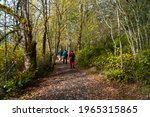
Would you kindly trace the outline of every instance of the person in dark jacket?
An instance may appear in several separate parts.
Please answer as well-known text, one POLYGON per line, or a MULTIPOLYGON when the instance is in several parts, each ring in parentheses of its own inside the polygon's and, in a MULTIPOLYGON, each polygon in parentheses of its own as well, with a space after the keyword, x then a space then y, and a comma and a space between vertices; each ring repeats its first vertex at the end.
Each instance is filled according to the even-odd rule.
POLYGON ((65 50, 63 52, 63 63, 66 63, 67 64, 68 52, 69 51, 65 50))

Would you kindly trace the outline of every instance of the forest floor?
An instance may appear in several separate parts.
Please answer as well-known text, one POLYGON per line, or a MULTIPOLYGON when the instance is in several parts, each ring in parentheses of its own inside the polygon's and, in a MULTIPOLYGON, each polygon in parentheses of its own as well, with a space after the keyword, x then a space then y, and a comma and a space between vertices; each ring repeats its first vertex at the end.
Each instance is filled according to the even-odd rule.
POLYGON ((82 70, 77 68, 73 69, 70 69, 69 64, 58 63, 57 62, 53 73, 44 78, 40 78, 33 83, 35 84, 31 87, 29 87, 23 91, 21 96, 16 99, 31 100, 105 100, 112 99, 110 100, 129 99, 150 99, 150 91, 146 90, 149 88, 140 88, 143 86, 139 86, 143 84, 135 83, 130 84, 126 83, 117 83, 109 80, 104 76, 100 73, 93 73, 89 70, 82 70))

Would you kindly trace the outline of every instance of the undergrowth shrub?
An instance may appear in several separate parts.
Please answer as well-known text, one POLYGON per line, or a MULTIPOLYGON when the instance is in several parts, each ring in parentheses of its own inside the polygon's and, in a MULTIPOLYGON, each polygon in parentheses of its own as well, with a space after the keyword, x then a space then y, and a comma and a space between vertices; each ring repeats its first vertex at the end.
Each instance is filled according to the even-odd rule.
POLYGON ((11 92, 15 92, 21 89, 26 87, 27 86, 31 85, 33 80, 35 77, 37 71, 35 70, 36 71, 23 72, 25 73, 21 72, 17 72, 15 76, 11 79, 10 79, 6 81, 2 83, 4 84, 1 84, 1 86, 5 91, 6 93, 10 93, 11 95, 11 92))
POLYGON ((91 61, 90 66, 96 67, 98 70, 104 70, 105 67, 108 62, 107 58, 112 54, 109 52, 105 52, 97 56, 94 56, 91 61))
MULTIPOLYGON (((20 91, 28 86, 33 85, 33 80, 34 78, 38 78, 43 76, 51 71, 52 71, 52 63, 51 65, 52 57, 47 55, 46 56, 46 61, 44 65, 43 63, 43 59, 41 54, 37 54, 37 61, 38 65, 36 70, 34 71, 24 71, 24 61, 23 50, 21 47, 17 47, 15 51, 13 51, 14 47, 14 45, 13 44, 9 44, 8 47, 7 64, 6 66, 6 58, 4 54, 4 49, 5 51, 4 45, 0 45, 0 65, 0 92, 4 92, 2 93, 0 93, 0 98, 2 94, 3 95, 5 95, 1 97, 10 96, 17 95, 20 91)), ((41 50, 40 52, 38 51, 37 53, 41 53, 41 50)))
POLYGON ((144 50, 144 52, 143 50, 139 56, 140 56, 139 63, 140 61, 140 67, 138 68, 140 68, 138 72, 139 74, 140 72, 140 77, 143 81, 144 79, 145 84, 150 84, 150 50, 144 50))
POLYGON ((38 63, 37 68, 38 70, 37 75, 38 77, 42 77, 48 74, 53 71, 54 67, 53 69, 54 66, 53 65, 52 58, 53 60, 52 56, 53 57, 52 53, 51 55, 47 54, 46 57, 45 63, 43 63, 42 59, 43 58, 39 59, 41 57, 38 57, 38 63))
POLYGON ((82 50, 77 53, 77 64, 81 67, 86 67, 84 68, 91 67, 95 67, 99 70, 105 72, 106 76, 112 80, 124 82, 134 82, 138 80, 142 80, 143 81, 147 84, 150 84, 150 50, 145 50, 133 55, 130 53, 123 53, 122 56, 114 56, 114 54, 110 51, 105 50, 99 47, 89 46, 91 47, 86 47, 82 50), (121 63, 122 61, 122 65, 121 63))
POLYGON ((82 67, 91 67, 93 64, 93 59, 97 59, 94 57, 96 57, 102 53, 103 49, 99 47, 90 46, 86 46, 86 47, 77 53, 77 55, 76 60, 78 65, 82 67))
POLYGON ((144 80, 145 76, 146 78, 150 76, 150 70, 149 72, 150 66, 150 60, 148 55, 149 55, 149 51, 148 53, 146 52, 147 54, 144 54, 145 52, 143 54, 143 52, 140 54, 133 55, 126 53, 127 54, 122 54, 122 56, 116 56, 118 57, 111 56, 107 58, 108 62, 105 68, 106 72, 107 70, 106 75, 107 73, 108 77, 114 80, 119 81, 131 82, 139 80, 144 80), (121 59, 122 61, 122 67, 121 64, 121 59))
POLYGON ((135 70, 136 62, 135 62, 136 60, 134 56, 131 56, 131 54, 124 54, 121 56, 116 56, 118 57, 112 56, 111 56, 107 58, 108 62, 105 68, 105 71, 107 71, 106 73, 108 77, 116 81, 124 81, 126 82, 133 81, 134 75, 131 73, 135 70), (122 66, 121 64, 122 61, 122 66))
POLYGON ((104 73, 108 74, 107 75, 107 76, 109 79, 117 81, 117 82, 122 80, 123 76, 122 71, 119 69, 113 69, 111 70, 110 70, 104 73))

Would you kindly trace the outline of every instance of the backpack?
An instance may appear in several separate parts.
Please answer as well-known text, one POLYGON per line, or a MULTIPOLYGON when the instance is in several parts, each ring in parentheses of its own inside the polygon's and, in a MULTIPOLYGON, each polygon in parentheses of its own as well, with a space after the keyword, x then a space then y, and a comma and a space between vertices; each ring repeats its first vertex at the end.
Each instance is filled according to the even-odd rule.
POLYGON ((64 57, 67 57, 68 56, 67 51, 64 51, 63 54, 64 57))
POLYGON ((70 60, 74 60, 75 58, 75 54, 72 52, 70 55, 70 60))

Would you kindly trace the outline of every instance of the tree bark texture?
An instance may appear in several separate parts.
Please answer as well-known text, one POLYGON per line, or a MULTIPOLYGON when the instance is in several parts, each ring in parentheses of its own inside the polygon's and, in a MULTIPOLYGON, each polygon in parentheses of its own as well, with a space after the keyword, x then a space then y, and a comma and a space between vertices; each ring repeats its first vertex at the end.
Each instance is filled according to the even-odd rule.
POLYGON ((24 45, 24 60, 25 70, 27 71, 31 70, 35 70, 36 68, 36 43, 37 42, 33 41, 32 36, 32 28, 31 23, 29 17, 29 8, 27 7, 29 7, 28 3, 29 5, 29 1, 24 0, 20 1, 22 2, 22 12, 25 20, 23 24, 21 24, 23 29, 24 29, 22 35, 23 35, 24 45))

